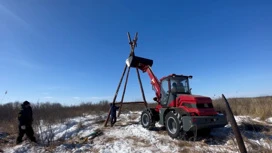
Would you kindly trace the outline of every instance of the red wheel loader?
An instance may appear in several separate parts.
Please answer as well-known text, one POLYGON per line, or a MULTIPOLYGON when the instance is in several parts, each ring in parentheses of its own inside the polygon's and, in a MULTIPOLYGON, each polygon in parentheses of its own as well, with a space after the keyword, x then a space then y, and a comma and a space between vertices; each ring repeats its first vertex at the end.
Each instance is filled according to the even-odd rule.
POLYGON ((223 127, 227 124, 227 120, 225 116, 214 110, 211 98, 206 96, 196 95, 192 94, 191 89, 189 83, 189 79, 192 79, 192 76, 181 75, 171 74, 167 76, 163 77, 159 80, 157 78, 154 74, 151 68, 153 64, 153 60, 136 56, 132 54, 126 61, 127 66, 136 68, 140 69, 143 73, 147 72, 151 80, 152 89, 155 91, 156 95, 157 96, 152 99, 158 103, 155 108, 147 108, 142 111, 141 118, 141 123, 143 127, 147 129, 151 129, 155 127, 155 123, 157 122, 165 127, 170 137, 175 138, 180 138, 184 137, 187 133, 193 133, 193 137, 189 137, 196 139, 196 133, 204 130, 208 134, 211 128, 223 127))

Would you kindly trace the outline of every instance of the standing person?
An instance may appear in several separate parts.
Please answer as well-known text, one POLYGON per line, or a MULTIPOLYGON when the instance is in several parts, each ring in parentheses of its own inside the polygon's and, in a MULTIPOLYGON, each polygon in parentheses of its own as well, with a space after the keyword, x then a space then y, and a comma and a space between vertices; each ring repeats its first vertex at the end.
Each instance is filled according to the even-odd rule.
POLYGON ((34 132, 32 126, 33 119, 32 108, 30 105, 31 104, 27 101, 24 101, 22 105, 21 104, 21 109, 19 113, 18 114, 18 118, 19 124, 18 129, 19 127, 19 133, 16 142, 16 144, 20 144, 22 141, 22 139, 24 135, 25 133, 29 139, 33 142, 37 142, 35 137, 34 136, 34 132))
POLYGON ((115 124, 116 120, 116 111, 120 108, 114 105, 116 104, 112 103, 114 104, 111 103, 110 105, 111 109, 110 113, 111 121, 111 127, 115 124))

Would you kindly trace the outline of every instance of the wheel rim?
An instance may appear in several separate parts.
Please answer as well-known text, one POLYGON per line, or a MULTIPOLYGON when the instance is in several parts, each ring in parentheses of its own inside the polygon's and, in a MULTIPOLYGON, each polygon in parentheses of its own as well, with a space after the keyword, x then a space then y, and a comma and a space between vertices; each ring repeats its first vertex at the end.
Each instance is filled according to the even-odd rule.
POLYGON ((143 114, 142 118, 142 122, 144 126, 148 126, 149 122, 149 118, 147 114, 143 114))
POLYGON ((177 123, 176 123, 174 118, 173 117, 169 117, 167 122, 167 126, 170 133, 175 134, 177 130, 177 123))

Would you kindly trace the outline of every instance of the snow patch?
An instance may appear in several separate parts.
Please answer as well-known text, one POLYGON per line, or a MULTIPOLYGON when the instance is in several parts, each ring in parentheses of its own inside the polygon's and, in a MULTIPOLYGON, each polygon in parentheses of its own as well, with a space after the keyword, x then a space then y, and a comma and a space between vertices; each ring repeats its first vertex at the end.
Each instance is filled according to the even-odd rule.
POLYGON ((267 119, 266 120, 267 123, 272 124, 272 117, 271 117, 267 119))

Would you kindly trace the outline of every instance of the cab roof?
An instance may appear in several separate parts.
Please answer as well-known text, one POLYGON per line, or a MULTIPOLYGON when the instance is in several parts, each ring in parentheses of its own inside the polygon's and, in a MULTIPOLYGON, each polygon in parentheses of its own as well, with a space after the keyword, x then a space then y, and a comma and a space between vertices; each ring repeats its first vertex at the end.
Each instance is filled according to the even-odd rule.
POLYGON ((160 80, 161 81, 167 78, 172 77, 186 77, 191 79, 193 76, 191 75, 181 75, 183 74, 178 75, 173 73, 167 76, 162 77, 160 80))

